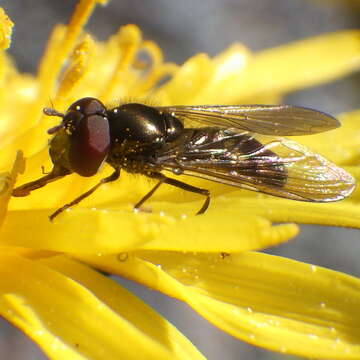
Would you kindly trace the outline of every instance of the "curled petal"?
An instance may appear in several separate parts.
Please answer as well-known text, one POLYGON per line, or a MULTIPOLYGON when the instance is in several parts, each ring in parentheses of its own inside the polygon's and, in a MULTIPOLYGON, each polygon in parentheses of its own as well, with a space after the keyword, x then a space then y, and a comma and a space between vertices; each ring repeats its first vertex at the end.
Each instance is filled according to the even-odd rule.
POLYGON ((91 258, 86 259, 92 264, 107 271, 124 275, 186 302, 208 320, 230 334, 253 344, 277 351, 307 357, 334 359, 356 359, 360 357, 359 330, 360 281, 356 278, 337 272, 299 262, 265 254, 251 252, 228 256, 197 254, 186 254, 175 252, 149 252, 135 253, 122 262, 117 257, 91 258))

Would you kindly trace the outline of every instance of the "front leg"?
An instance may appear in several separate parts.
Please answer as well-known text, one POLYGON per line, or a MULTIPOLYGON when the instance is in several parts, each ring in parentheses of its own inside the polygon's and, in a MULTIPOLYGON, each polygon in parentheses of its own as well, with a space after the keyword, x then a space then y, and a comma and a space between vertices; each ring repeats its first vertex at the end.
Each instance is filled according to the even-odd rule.
POLYGON ((51 182, 53 182, 67 175, 71 174, 71 171, 68 170, 64 168, 54 167, 50 173, 34 181, 30 182, 27 183, 13 189, 12 196, 17 197, 22 197, 27 196, 29 195, 31 191, 38 189, 45 186, 46 185, 51 182))
POLYGON ((96 190, 102 185, 106 183, 114 181, 118 179, 120 175, 120 169, 115 169, 115 171, 109 176, 100 180, 100 182, 94 186, 89 190, 78 197, 69 203, 56 210, 54 213, 49 216, 51 222, 54 218, 67 209, 77 204, 85 198, 92 194, 96 190))

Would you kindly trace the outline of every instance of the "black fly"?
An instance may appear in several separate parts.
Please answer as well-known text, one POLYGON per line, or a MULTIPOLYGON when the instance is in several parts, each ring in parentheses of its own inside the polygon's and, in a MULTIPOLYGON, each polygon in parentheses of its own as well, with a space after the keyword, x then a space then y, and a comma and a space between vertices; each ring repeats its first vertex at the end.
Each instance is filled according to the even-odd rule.
POLYGON ((39 179, 13 189, 13 196, 27 196, 32 191, 74 172, 86 177, 96 174, 102 163, 106 162, 114 168, 114 172, 85 193, 56 211, 50 216, 51 220, 68 208, 76 204, 91 194, 101 185, 118 179, 122 169, 129 173, 142 174, 159 181, 133 208, 138 209, 163 183, 205 196, 205 201, 197 214, 203 214, 209 206, 210 194, 208 190, 199 188, 166 176, 163 172, 170 172, 176 175, 188 175, 294 200, 321 202, 337 201, 349 195, 354 187, 354 180, 347 172, 296 142, 277 136, 308 135, 333 129, 340 125, 336 119, 324 113, 307 108, 285 105, 190 106, 152 107, 132 102, 108 110, 97 98, 81 98, 71 105, 64 115, 53 109, 45 108, 44 113, 51 116, 60 116, 63 122, 47 131, 55 135, 50 142, 49 154, 54 165, 52 171, 39 179))

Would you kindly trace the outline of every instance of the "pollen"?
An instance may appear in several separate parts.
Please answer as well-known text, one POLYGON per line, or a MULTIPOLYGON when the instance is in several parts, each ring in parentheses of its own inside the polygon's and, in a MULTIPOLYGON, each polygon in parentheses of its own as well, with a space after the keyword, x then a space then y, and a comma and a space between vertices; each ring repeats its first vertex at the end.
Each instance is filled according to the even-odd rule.
POLYGON ((6 14, 4 10, 0 7, 0 49, 6 49, 10 46, 12 31, 14 24, 6 14))

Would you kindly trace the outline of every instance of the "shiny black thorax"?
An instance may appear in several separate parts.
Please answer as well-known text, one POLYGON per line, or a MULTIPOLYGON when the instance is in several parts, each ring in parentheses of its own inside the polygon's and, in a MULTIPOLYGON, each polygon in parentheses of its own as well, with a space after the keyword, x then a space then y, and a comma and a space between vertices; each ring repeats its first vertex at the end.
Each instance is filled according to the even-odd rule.
POLYGON ((180 120, 168 113, 162 113, 158 110, 152 107, 136 103, 128 103, 107 111, 110 130, 110 150, 106 161, 115 168, 121 168, 131 173, 145 173, 149 172, 160 169, 156 164, 156 155, 161 149, 174 142, 182 135, 184 128, 180 120))

